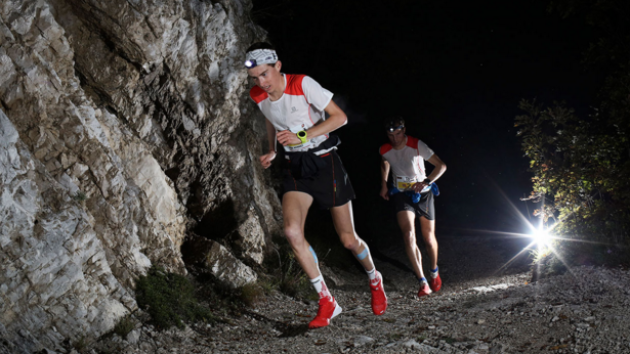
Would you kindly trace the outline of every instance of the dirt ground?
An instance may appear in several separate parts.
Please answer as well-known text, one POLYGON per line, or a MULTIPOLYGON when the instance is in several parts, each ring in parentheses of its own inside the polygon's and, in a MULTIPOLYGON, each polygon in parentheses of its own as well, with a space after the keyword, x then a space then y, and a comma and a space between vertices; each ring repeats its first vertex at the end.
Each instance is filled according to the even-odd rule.
POLYGON ((108 346, 124 353, 403 353, 572 353, 630 353, 629 329, 630 309, 630 271, 623 269, 584 267, 573 268, 564 274, 547 278, 531 283, 530 259, 526 256, 519 257, 505 268, 506 263, 527 244, 528 240, 506 239, 483 236, 452 235, 440 238, 440 271, 445 285, 440 292, 419 299, 416 295, 418 286, 402 250, 402 242, 394 242, 373 252, 377 269, 382 272, 390 306, 383 316, 374 316, 371 311, 369 290, 366 275, 356 268, 340 269, 321 265, 329 287, 344 311, 326 328, 307 330, 307 324, 317 312, 317 303, 299 301, 277 292, 225 323, 201 326, 195 325, 183 331, 156 332, 149 325, 136 329, 126 341, 116 337, 100 344, 95 352, 107 352, 108 346))

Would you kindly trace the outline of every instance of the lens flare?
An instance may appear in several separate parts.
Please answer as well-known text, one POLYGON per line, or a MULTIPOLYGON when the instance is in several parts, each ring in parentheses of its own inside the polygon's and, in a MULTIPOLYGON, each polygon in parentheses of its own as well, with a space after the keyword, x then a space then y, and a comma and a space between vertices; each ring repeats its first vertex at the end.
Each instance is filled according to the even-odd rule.
POLYGON ((548 245, 550 240, 551 240, 551 236, 549 232, 549 230, 544 230, 541 226, 541 228, 535 231, 532 235, 533 240, 538 246, 540 248, 548 245))
MULTIPOLYGON (((533 225, 529 218, 524 215, 489 175, 484 171, 488 181, 503 198, 504 202, 511 208, 512 214, 520 220, 523 227, 529 230, 522 233, 492 230, 472 229, 459 229, 460 231, 485 234, 488 239, 492 238, 503 239, 516 239, 521 238, 530 239, 531 241, 510 259, 496 270, 495 275, 506 269, 516 260, 524 255, 530 254, 534 247, 538 246, 537 252, 543 254, 553 254, 559 261, 565 265, 571 274, 573 274, 568 262, 561 253, 558 246, 559 242, 573 242, 604 245, 611 245, 611 244, 566 236, 553 231, 557 228, 573 214, 567 215, 562 219, 555 220, 550 226, 546 227, 541 218, 539 226, 533 225)), ((544 209, 544 199, 543 204, 544 209)))

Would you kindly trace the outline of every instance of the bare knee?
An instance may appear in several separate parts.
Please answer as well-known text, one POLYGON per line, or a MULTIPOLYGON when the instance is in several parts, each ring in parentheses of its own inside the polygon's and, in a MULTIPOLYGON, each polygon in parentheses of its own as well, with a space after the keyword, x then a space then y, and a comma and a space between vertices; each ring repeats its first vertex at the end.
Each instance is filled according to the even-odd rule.
POLYGON ((284 228, 284 233, 288 241, 291 245, 293 247, 297 246, 304 238, 302 228, 297 225, 285 225, 284 228))
POLYGON ((359 248, 360 244, 360 242, 358 238, 354 233, 346 233, 348 234, 344 234, 340 235, 344 246, 347 249, 351 251, 355 251, 359 248))
POLYGON ((435 235, 435 233, 431 232, 424 237, 425 244, 427 248, 433 248, 437 247, 437 241, 435 235))
POLYGON ((407 245, 412 245, 416 243, 416 236, 414 231, 408 230, 407 231, 403 231, 403 238, 406 246, 407 245))

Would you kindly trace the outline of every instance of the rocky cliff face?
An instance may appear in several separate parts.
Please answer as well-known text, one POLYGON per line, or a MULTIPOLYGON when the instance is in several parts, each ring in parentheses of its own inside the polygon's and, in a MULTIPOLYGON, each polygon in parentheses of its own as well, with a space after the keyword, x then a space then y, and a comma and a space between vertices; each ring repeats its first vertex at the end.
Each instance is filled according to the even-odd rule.
POLYGON ((265 34, 248 19, 250 4, 247 0, 202 1, 198 0, 149 1, 126 0, 0 0, 0 335, 23 350, 37 350, 43 346, 53 347, 62 340, 99 336, 110 330, 121 316, 135 309, 133 281, 153 263, 159 263, 174 271, 185 272, 180 248, 192 230, 208 239, 206 249, 221 251, 211 259, 234 259, 226 270, 216 261, 212 267, 223 279, 236 279, 235 286, 254 280, 256 275, 230 253, 247 262, 261 263, 269 235, 278 231, 279 203, 273 191, 265 186, 263 173, 257 162, 264 134, 263 121, 247 96, 247 75, 240 65, 245 48, 265 34), (238 267, 240 276, 229 273, 238 267))

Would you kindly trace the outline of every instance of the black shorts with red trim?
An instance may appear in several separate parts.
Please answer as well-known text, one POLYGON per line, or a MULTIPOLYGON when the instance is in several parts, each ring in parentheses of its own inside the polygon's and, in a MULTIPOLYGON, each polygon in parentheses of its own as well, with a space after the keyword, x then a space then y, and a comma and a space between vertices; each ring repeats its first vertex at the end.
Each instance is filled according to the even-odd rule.
POLYGON ((324 167, 320 168, 315 176, 307 178, 301 178, 297 179, 292 176, 288 162, 285 166, 283 176, 283 183, 284 193, 292 191, 298 191, 306 193, 312 196, 321 209, 328 209, 332 207, 344 205, 355 198, 355 194, 347 173, 336 150, 333 150, 318 157, 322 159, 326 164, 324 167))
POLYGON ((418 217, 422 216, 429 220, 435 220, 434 197, 431 191, 422 194, 419 202, 414 204, 411 196, 404 192, 400 192, 391 196, 389 201, 393 202, 396 213, 403 211, 409 211, 415 213, 418 217))

